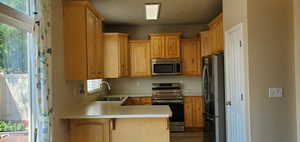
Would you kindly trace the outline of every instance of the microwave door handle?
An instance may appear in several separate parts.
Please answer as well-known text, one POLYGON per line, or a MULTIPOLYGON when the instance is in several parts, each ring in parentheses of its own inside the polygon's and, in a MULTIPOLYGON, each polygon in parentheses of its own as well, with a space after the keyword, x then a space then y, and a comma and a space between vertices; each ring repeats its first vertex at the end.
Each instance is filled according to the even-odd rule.
POLYGON ((181 64, 175 64, 174 67, 174 71, 177 73, 181 73, 181 64), (177 70, 178 69, 180 70, 177 70))

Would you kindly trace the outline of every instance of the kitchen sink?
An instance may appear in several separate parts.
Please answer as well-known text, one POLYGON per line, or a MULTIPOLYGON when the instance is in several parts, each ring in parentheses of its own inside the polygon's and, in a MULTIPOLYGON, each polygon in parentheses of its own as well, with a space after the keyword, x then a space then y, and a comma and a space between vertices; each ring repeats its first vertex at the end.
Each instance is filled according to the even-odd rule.
POLYGON ((128 98, 126 97, 112 97, 108 96, 110 97, 101 97, 97 99, 97 101, 112 102, 119 102, 117 101, 122 102, 124 101, 128 98))

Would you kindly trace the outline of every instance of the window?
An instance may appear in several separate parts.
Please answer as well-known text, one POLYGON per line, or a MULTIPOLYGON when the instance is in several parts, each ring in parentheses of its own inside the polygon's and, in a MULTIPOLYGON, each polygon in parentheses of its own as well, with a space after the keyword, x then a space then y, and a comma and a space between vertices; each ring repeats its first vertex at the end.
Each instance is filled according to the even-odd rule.
POLYGON ((0 2, 12 8, 17 10, 18 11, 24 13, 22 14, 30 15, 31 13, 31 7, 30 3, 31 4, 30 0, 0 0, 0 2))
POLYGON ((99 92, 101 88, 102 80, 103 79, 95 79, 93 80, 87 80, 87 90, 88 94, 91 94, 99 92))
MULTIPOLYGON (((29 44, 29 38, 31 34, 27 32, 14 27, 3 24, 0 24, 0 95, 0 133, 6 132, 10 132, 11 135, 16 135, 12 132, 18 133, 18 137, 22 137, 23 140, 28 139, 29 126, 30 118, 30 104, 31 100, 30 85, 30 72, 28 56, 30 53, 28 52, 29 44)), ((12 136, 6 135, 11 137, 5 137, 1 139, 11 139, 11 141, 14 141, 12 136)))
POLYGON ((33 52, 31 27, 29 25, 33 26, 33 22, 32 18, 28 16, 30 13, 30 0, 0 0, 0 15, 2 16, 0 20, 0 142, 27 142, 31 141, 32 131, 31 132, 32 112, 31 114, 32 86, 33 77, 32 73, 33 69, 32 65, 34 60, 31 59, 34 57, 33 52))

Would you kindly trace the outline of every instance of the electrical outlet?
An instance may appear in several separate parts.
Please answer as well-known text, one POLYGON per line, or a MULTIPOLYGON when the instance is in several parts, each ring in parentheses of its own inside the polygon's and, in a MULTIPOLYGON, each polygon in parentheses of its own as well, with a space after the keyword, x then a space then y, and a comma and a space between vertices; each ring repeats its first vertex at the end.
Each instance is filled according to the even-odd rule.
POLYGON ((269 98, 279 98, 283 97, 283 88, 269 88, 269 98))

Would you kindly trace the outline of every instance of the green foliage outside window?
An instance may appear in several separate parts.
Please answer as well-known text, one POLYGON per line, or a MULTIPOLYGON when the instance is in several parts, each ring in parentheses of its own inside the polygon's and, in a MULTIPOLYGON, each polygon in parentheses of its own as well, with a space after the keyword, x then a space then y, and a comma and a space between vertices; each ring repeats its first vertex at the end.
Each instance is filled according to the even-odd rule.
POLYGON ((16 123, 10 122, 0 121, 0 132, 8 132, 21 131, 25 131, 26 125, 22 123, 16 123))
POLYGON ((0 70, 1 72, 12 73, 26 73, 28 68, 27 57, 27 50, 28 45, 27 38, 27 32, 21 30, 13 27, 2 24, 0 24, 0 70))

